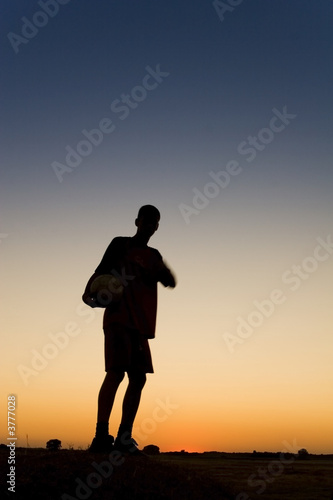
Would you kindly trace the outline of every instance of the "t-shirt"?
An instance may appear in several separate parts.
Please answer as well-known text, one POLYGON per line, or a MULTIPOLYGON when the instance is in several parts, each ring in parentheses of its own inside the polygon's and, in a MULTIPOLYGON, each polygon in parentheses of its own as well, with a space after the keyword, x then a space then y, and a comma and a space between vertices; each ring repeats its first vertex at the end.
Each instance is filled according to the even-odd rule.
POLYGON ((115 322, 122 324, 127 327, 137 329, 145 338, 155 338, 155 333, 157 306, 157 269, 166 268, 161 255, 157 250, 148 246, 138 246, 135 239, 131 237, 117 237, 112 240, 95 272, 99 274, 107 274, 111 273, 120 278, 124 287, 123 296, 119 302, 111 302, 106 308, 104 313, 103 324, 104 328, 115 322))

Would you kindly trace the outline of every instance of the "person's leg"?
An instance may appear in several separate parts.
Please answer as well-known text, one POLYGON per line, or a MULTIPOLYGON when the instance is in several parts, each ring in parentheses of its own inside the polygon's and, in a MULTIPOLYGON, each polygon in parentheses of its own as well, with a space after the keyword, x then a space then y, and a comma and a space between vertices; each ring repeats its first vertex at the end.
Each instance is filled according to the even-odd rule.
POLYGON ((108 424, 115 397, 118 388, 125 375, 124 369, 119 367, 125 366, 126 362, 124 358, 124 353, 126 353, 126 345, 123 338, 123 329, 120 324, 111 324, 108 328, 104 328, 104 344, 105 366, 106 375, 99 392, 98 399, 97 425, 96 430, 96 435, 108 434, 108 424))
POLYGON ((132 437, 132 430, 134 421, 140 402, 142 390, 146 381, 146 374, 143 372, 128 372, 129 382, 124 398, 122 409, 122 417, 115 443, 115 448, 125 453, 129 452, 133 454, 143 454, 139 450, 135 441, 132 437))
POLYGON ((99 392, 98 401, 98 408, 96 430, 95 436, 89 448, 89 452, 110 452, 112 449, 114 441, 114 437, 109 434, 109 419, 114 401, 117 390, 124 376, 124 371, 109 370, 106 375, 99 392))
POLYGON ((106 374, 105 378, 100 389, 98 399, 98 407, 97 422, 108 422, 109 420, 116 393, 119 386, 124 377, 124 372, 116 370, 109 370, 106 374))
POLYGON ((95 436, 97 440, 103 440, 108 439, 109 431, 108 424, 116 393, 119 386, 124 377, 124 372, 115 370, 109 370, 106 375, 99 392, 98 401, 97 423, 96 426, 96 434, 95 436))
POLYGON ((127 389, 124 398, 122 408, 122 417, 118 433, 118 436, 127 431, 131 437, 132 429, 135 417, 137 413, 141 397, 142 390, 145 384, 146 380, 146 374, 143 372, 129 372, 128 375, 129 381, 127 389))
POLYGON ((146 382, 146 372, 153 372, 149 347, 147 339, 143 338, 138 331, 128 329, 126 333, 127 334, 129 358, 129 367, 127 371, 129 380, 127 389, 124 398, 122 408, 122 417, 115 444, 116 448, 121 451, 133 453, 140 453, 132 436, 133 423, 137 413, 141 397, 142 390, 146 382))

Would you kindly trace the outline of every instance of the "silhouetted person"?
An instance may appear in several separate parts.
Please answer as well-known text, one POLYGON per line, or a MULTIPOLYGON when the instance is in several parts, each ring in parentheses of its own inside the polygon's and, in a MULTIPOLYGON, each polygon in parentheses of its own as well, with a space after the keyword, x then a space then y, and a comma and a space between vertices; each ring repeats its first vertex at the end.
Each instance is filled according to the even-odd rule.
POLYGON ((105 336, 105 365, 106 375, 99 392, 96 434, 90 447, 90 451, 103 452, 111 451, 113 444, 115 448, 123 452, 140 453, 136 443, 132 437, 132 427, 140 403, 141 393, 146 381, 146 373, 154 373, 148 339, 154 338, 157 306, 157 282, 161 282, 166 287, 176 287, 175 278, 164 262, 160 253, 147 245, 150 238, 158 228, 160 217, 158 209, 151 205, 146 205, 140 208, 135 223, 137 230, 133 237, 117 237, 112 240, 94 274, 89 281, 82 299, 91 306, 90 285, 96 276, 111 273, 122 277, 124 288, 121 301, 111 301, 106 307, 103 320, 103 328, 105 336), (109 435, 108 423, 118 387, 124 377, 126 371, 128 375, 128 386, 123 400, 121 421, 115 443, 113 436, 109 435))

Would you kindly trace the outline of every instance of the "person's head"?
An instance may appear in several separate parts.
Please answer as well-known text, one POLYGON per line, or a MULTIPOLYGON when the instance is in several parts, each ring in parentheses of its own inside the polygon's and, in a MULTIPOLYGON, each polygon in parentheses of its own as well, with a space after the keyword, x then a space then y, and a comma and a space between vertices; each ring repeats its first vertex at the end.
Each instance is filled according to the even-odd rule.
POLYGON ((138 215, 135 221, 135 225, 137 226, 137 234, 141 234, 147 237, 151 237, 158 228, 159 224, 160 217, 160 213, 158 209, 151 205, 143 205, 139 210, 138 215))

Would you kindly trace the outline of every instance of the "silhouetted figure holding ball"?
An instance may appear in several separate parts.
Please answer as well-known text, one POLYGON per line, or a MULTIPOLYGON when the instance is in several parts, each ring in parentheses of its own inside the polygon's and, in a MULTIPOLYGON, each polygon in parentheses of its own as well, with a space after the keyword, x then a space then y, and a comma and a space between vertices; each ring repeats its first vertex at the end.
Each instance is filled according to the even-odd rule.
POLYGON ((148 339, 154 338, 157 306, 157 283, 161 282, 165 287, 176 287, 175 278, 157 250, 148 246, 149 240, 159 226, 160 214, 157 208, 151 205, 145 205, 140 208, 135 223, 137 230, 133 237, 117 237, 112 240, 95 272, 88 282, 83 298, 84 302, 93 307, 105 307, 103 326, 105 341, 105 367, 106 375, 99 392, 96 434, 89 449, 93 452, 110 452, 113 448, 125 453, 141 454, 137 444, 132 437, 133 424, 140 403, 141 393, 146 381, 146 373, 154 373, 148 339), (122 417, 115 441, 109 433, 109 419, 118 387, 125 376, 126 371, 128 376, 128 385, 122 405, 122 417), (112 274, 112 284, 107 287, 104 282, 112 274), (118 280, 118 289, 115 288, 114 280, 118 280), (97 280, 104 283, 101 290, 97 280))

